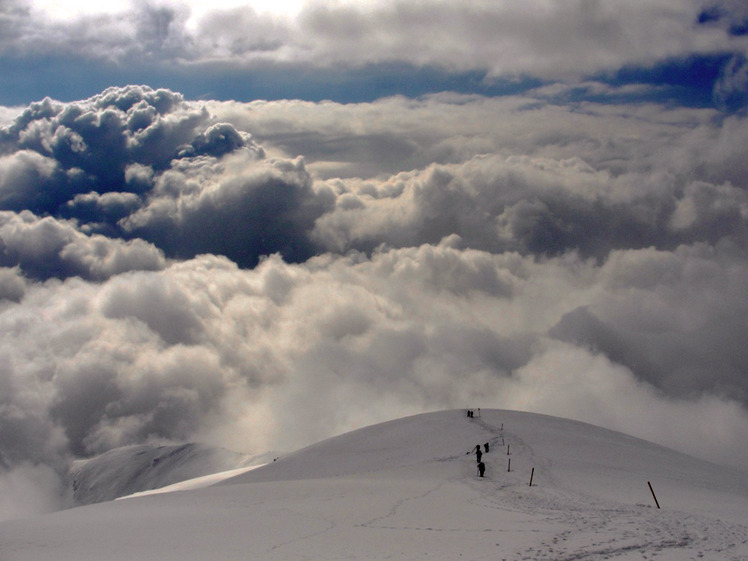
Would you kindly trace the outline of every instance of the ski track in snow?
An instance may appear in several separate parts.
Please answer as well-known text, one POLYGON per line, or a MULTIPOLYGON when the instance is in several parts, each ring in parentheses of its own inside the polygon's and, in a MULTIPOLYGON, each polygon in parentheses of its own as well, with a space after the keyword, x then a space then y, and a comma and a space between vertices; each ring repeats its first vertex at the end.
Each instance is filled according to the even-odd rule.
MULTIPOLYGON (((312 516, 314 523, 315 522, 321 519, 325 525, 323 529, 299 536, 293 538, 276 544, 266 550, 266 554, 272 554, 280 550, 289 546, 294 545, 309 539, 316 538, 333 530, 336 526, 336 522, 332 520, 319 515, 312 516)), ((297 511, 290 509, 280 509, 297 515, 302 514, 297 511)))
MULTIPOLYGON (((496 435, 489 441, 492 449, 495 443, 509 444, 509 454, 503 447, 504 460, 514 456, 520 458, 522 470, 528 465, 535 468, 536 476, 552 483, 553 492, 546 492, 536 485, 531 488, 516 476, 498 487, 500 493, 485 493, 471 503, 488 502, 487 506, 502 510, 510 509, 535 514, 541 513, 546 526, 560 525, 565 529, 516 554, 516 559, 526 560, 573 561, 604 559, 659 559, 688 560, 709 559, 716 555, 725 560, 746 561, 743 553, 730 551, 739 545, 748 546, 748 528, 719 520, 704 518, 685 513, 656 510, 647 505, 637 505, 633 508, 568 491, 550 475, 549 463, 536 457, 531 448, 517 436, 492 426, 479 418, 469 419, 496 435), (694 549, 695 544, 699 544, 695 554, 685 548, 694 549)), ((515 463, 507 473, 516 475, 521 468, 515 463)), ((494 470, 500 467, 499 463, 492 454, 494 470)), ((484 462, 490 454, 483 454, 484 462)))

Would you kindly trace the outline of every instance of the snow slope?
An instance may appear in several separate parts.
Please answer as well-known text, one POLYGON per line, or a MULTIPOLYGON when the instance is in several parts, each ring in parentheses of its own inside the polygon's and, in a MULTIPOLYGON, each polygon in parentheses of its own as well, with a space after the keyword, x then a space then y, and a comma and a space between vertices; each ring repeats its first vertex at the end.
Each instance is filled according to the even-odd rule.
POLYGON ((0 523, 0 558, 4 561, 49 560, 249 560, 356 559, 627 560, 748 559, 748 474, 697 460, 644 441, 582 423, 527 413, 484 409, 480 418, 466 418, 464 410, 429 413, 372 426, 330 439, 210 487, 92 505, 31 519, 0 523), (486 478, 478 479, 472 447, 489 442, 486 478), (662 508, 656 509, 647 481, 653 485, 662 508), (528 486, 531 469, 535 468, 533 486, 528 486))
POLYGON ((94 458, 75 461, 68 476, 75 503, 81 505, 107 501, 138 492, 160 488, 183 481, 246 465, 249 460, 246 456, 224 449, 192 443, 177 446, 133 445, 114 449, 94 458))

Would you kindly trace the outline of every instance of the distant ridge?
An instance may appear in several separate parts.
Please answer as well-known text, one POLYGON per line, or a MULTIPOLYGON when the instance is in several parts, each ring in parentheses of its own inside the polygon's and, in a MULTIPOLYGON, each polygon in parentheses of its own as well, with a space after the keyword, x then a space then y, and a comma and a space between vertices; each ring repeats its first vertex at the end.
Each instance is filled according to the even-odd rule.
POLYGON ((76 505, 83 505, 107 501, 134 493, 158 488, 182 481, 242 466, 247 460, 247 456, 224 449, 193 443, 163 446, 151 445, 136 445, 117 448, 93 458, 75 461, 68 475, 68 483, 73 491, 73 497, 76 505))

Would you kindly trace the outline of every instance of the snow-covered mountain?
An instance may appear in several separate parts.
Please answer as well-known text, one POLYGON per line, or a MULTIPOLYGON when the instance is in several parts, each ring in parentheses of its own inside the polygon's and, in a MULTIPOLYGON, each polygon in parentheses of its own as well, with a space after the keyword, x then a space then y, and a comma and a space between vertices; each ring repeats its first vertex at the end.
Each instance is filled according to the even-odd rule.
POLYGON ((96 504, 29 519, 0 523, 0 557, 3 561, 168 560, 434 559, 549 560, 645 559, 670 560, 748 560, 748 474, 714 465, 626 435, 577 422, 535 414, 485 409, 471 419, 462 411, 445 411, 404 418, 335 437, 209 487, 96 504), (473 450, 479 443, 484 451, 485 477, 478 478, 473 450), (655 505, 650 483, 661 507, 655 505))
POLYGON ((114 449, 94 458, 75 461, 68 476, 75 504, 82 505, 106 501, 135 493, 164 487, 179 482, 240 467, 250 461, 248 457, 228 450, 194 443, 176 446, 136 445, 114 449))

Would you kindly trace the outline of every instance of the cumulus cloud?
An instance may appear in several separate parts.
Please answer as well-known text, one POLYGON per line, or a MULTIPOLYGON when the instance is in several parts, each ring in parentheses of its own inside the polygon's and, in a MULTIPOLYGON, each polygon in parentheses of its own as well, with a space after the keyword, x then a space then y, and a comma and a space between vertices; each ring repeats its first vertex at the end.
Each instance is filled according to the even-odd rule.
POLYGON ((20 275, 17 267, 13 268, 2 267, 0 270, 0 300, 6 300, 19 301, 25 292, 25 284, 24 280, 20 275))
POLYGON ((524 254, 556 255, 572 250, 603 260, 612 249, 651 246, 671 249, 680 244, 703 240, 714 243, 725 237, 741 238, 745 231, 746 208, 744 191, 729 184, 696 183, 685 185, 670 175, 634 172, 613 176, 609 170, 594 169, 578 157, 561 159, 523 157, 477 156, 461 164, 433 165, 425 170, 402 172, 383 182, 330 182, 343 191, 334 210, 317 220, 314 234, 323 246, 341 251, 353 248, 367 252, 381 243, 397 247, 418 243, 438 243, 445 235, 458 234, 465 246, 496 252, 518 251, 524 254))
POLYGON ((313 254, 308 235, 316 220, 332 203, 332 195, 325 188, 319 192, 313 189, 302 160, 270 160, 255 163, 256 154, 244 152, 219 163, 213 158, 196 158, 181 162, 159 177, 145 206, 121 221, 121 226, 128 236, 136 236, 152 241, 166 250, 169 255, 188 257, 207 252, 220 253, 245 266, 255 265, 260 256, 279 252, 292 261, 304 260, 313 254))
MULTIPOLYGON (((244 265, 254 265, 260 256, 280 251, 287 259, 300 261, 313 254, 308 236, 317 217, 333 202, 328 189, 314 190, 302 159, 266 159, 263 149, 253 141, 250 134, 210 115, 205 105, 186 103, 178 93, 130 85, 125 88, 112 88, 85 101, 64 104, 47 99, 24 110, 13 123, 0 131, 0 200, 0 209, 50 215, 75 221, 82 232, 122 238, 132 247, 143 248, 143 241, 154 243, 170 257, 191 257, 200 253, 224 254, 244 265)), ((70 258, 89 259, 70 249, 70 258)))
POLYGON ((129 183, 127 171, 134 162, 160 170, 175 156, 180 145, 191 140, 208 121, 208 115, 199 109, 189 110, 180 95, 164 90, 136 87, 112 89, 81 103, 62 104, 48 99, 33 104, 17 117, 13 123, 0 131, 0 153, 9 154, 3 158, 3 164, 12 181, 12 185, 1 185, 3 208, 18 210, 22 208, 36 212, 54 213, 76 195, 96 190, 100 192, 126 192, 129 183))
MULTIPOLYGON (((743 116, 715 119, 716 111, 643 105, 568 104, 547 90, 499 99, 446 94, 414 100, 393 98, 365 104, 286 102, 225 103, 189 102, 171 91, 128 86, 70 104, 47 100, 29 106, 1 131, 0 224, 0 466, 7 482, 27 470, 34 481, 65 470, 70 458, 96 454, 124 444, 202 440, 247 452, 290 448, 369 423, 424 410, 457 407, 507 407, 563 415, 622 430, 719 461, 746 466, 748 335, 748 241, 743 116), (389 138, 404 149, 388 151, 389 138)), ((62 500, 52 484, 49 499, 62 500)))
POLYGON ((165 259, 162 251, 151 244, 140 239, 125 241, 98 235, 87 236, 76 229, 74 225, 50 217, 40 218, 27 211, 18 213, 0 210, 0 265, 20 268, 26 275, 39 279, 77 277, 93 280, 100 280, 131 270, 159 270, 165 266, 165 259))

